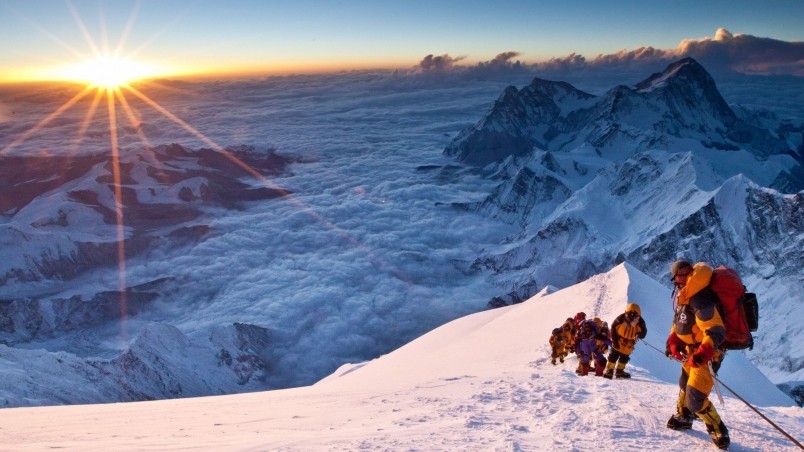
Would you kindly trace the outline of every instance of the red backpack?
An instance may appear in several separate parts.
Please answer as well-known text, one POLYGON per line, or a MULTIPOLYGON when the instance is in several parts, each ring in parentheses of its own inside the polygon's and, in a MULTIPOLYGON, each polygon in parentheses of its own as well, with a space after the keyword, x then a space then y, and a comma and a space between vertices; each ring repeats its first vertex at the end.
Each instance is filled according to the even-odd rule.
POLYGON ((722 346, 728 350, 740 350, 748 348, 749 350, 753 348, 753 338, 750 332, 755 332, 758 327, 758 302, 755 294, 747 292, 738 273, 734 269, 724 266, 720 266, 714 270, 710 284, 710 288, 717 294, 720 301, 720 313, 725 325, 726 333, 726 338, 722 346))

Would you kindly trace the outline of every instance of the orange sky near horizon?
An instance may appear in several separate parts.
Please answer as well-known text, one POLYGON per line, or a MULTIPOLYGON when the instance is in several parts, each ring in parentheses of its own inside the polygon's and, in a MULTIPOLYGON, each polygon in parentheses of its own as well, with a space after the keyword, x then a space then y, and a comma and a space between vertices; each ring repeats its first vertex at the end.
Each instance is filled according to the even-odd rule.
POLYGON ((489 61, 502 52, 516 52, 519 60, 529 63, 575 54, 591 57, 646 46, 662 49, 676 48, 682 40, 706 37, 722 26, 736 32, 796 42, 804 38, 799 18, 804 17, 804 2, 793 0, 771 0, 758 11, 749 0, 701 2, 689 0, 667 4, 626 0, 616 7, 591 0, 577 2, 509 0, 498 2, 448 0, 431 4, 390 3, 350 0, 336 4, 319 0, 284 2, 269 0, 242 0, 224 3, 215 1, 95 0, 4 0, 0 5, 0 60, 3 64, 0 82, 16 82, 71 79, 64 75, 64 66, 93 63, 99 58, 123 58, 149 69, 135 73, 133 78, 155 78, 274 75, 368 69, 403 69, 415 67, 426 55, 448 55, 466 64, 489 61))

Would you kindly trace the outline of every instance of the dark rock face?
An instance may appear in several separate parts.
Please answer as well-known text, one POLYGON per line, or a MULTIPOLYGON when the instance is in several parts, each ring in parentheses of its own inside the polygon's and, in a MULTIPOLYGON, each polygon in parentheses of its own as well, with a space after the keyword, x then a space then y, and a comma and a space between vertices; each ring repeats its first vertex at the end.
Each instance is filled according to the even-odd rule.
MULTIPOLYGON (((543 192, 552 185, 542 180, 533 186, 523 185, 523 175, 530 175, 529 180, 536 181, 534 165, 513 173, 478 208, 497 218, 522 225, 522 231, 502 253, 484 253, 469 264, 468 269, 487 271, 511 292, 492 302, 495 306, 527 298, 546 285, 564 287, 626 261, 665 282, 669 263, 681 256, 688 256, 692 259, 731 266, 746 275, 761 275, 766 279, 783 278, 795 285, 804 263, 804 216, 803 193, 787 195, 760 187, 741 176, 734 177, 714 192, 707 195, 694 187, 695 172, 689 155, 675 154, 638 154, 621 162, 614 162, 602 170, 583 189, 576 192, 567 189, 567 202, 562 205, 546 203, 543 192), (626 221, 641 224, 640 228, 620 237, 616 230, 609 231, 608 220, 600 222, 600 213, 608 210, 618 219, 626 212, 656 212, 667 216, 654 219, 635 213, 626 221), (672 186, 664 186, 663 178, 674 181, 672 186), (545 215, 537 209, 546 209, 545 215)), ((556 174, 542 169, 543 174, 556 174)))
POLYGON ((238 385, 244 385, 252 381, 263 381, 270 370, 272 361, 271 352, 272 352, 270 334, 268 330, 258 326, 240 323, 234 323, 232 332, 229 328, 225 329, 228 334, 222 336, 220 332, 214 332, 211 337, 211 342, 220 348, 217 354, 219 365, 229 368, 235 376, 238 385))
POLYGON ((461 161, 480 166, 502 160, 509 156, 520 156, 529 154, 535 146, 545 148, 550 139, 571 128, 573 124, 579 121, 575 112, 566 117, 562 116, 562 111, 559 102, 572 100, 584 102, 595 98, 592 95, 579 90, 564 82, 553 82, 537 78, 528 86, 519 91, 514 87, 508 87, 495 103, 490 113, 473 129, 464 130, 444 151, 445 155, 455 156, 461 161), (541 136, 534 130, 541 125, 546 125, 547 129, 541 136))
POLYGON ((535 210, 546 210, 559 204, 571 196, 572 190, 552 172, 544 171, 537 172, 528 167, 523 167, 512 176, 501 184, 483 201, 475 206, 468 207, 485 212, 507 223, 518 223, 524 226, 527 217, 535 214, 535 210))
POLYGON ((60 298, 44 300, 38 299, 30 299, 0 300, 0 343, 11 346, 20 343, 57 337, 62 334, 101 326, 109 322, 117 322, 122 318, 136 314, 146 309, 151 302, 158 298, 160 286, 170 280, 167 278, 146 284, 131 287, 124 291, 107 291, 98 293, 88 301, 77 295, 67 298, 60 298))
POLYGON ((84 375, 93 375, 97 370, 106 375, 109 383, 99 385, 112 395, 107 401, 137 401, 231 393, 246 389, 265 389, 265 374, 270 365, 267 361, 272 343, 269 338, 268 330, 254 325, 237 323, 233 325, 214 328, 208 341, 193 341, 173 326, 161 324, 154 324, 146 328, 137 338, 128 350, 111 360, 89 360, 82 365, 84 375), (206 369, 198 367, 203 362, 218 363, 206 369))
POLYGON ((745 206, 748 220, 743 224, 735 225, 723 220, 713 201, 666 232, 657 236, 647 244, 628 252, 627 261, 658 274, 667 273, 665 262, 671 262, 678 255, 695 256, 696 260, 719 263, 732 266, 747 274, 757 273, 754 267, 768 265, 774 269, 775 276, 788 277, 797 275, 804 266, 804 220, 804 195, 783 196, 760 188, 749 188, 745 206), (738 237, 734 231, 741 227, 743 231, 738 237), (750 257, 744 254, 750 252, 750 257))
POLYGON ((88 156, 76 159, 71 159, 55 157, 34 157, 0 156, 0 214, 7 215, 12 215, 36 198, 43 194, 61 187, 67 182, 83 176, 96 164, 104 162, 108 157, 102 156, 88 156))

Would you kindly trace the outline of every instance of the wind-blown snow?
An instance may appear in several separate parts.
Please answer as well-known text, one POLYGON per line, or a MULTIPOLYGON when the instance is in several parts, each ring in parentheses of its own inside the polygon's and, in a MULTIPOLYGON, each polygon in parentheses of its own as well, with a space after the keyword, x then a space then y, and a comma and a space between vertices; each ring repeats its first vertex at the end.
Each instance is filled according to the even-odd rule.
MULTIPOLYGON (((519 305, 469 315, 449 323, 380 358, 368 362, 344 366, 314 386, 248 394, 121 404, 0 409, 0 442, 20 450, 62 449, 87 451, 167 449, 172 450, 450 450, 711 450, 713 446, 700 421, 688 432, 670 431, 663 425, 675 409, 679 365, 648 345, 662 347, 672 314, 668 289, 626 264, 555 293, 544 292, 519 305), (575 375, 576 357, 570 356, 564 364, 550 365, 547 341, 552 328, 579 310, 611 322, 630 302, 639 302, 649 330, 647 339, 638 343, 629 366, 634 378, 627 381, 575 375)), ((804 437, 804 412, 769 382, 738 352, 731 352, 724 363, 720 378, 796 439, 804 437)), ((724 404, 714 401, 731 433, 732 450, 795 451, 797 447, 747 406, 724 390, 724 404)))

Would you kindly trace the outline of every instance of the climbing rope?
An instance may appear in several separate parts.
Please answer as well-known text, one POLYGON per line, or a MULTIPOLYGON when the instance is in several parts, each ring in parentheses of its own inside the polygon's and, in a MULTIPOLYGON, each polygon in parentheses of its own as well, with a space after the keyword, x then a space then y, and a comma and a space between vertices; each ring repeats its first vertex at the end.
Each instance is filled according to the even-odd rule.
MULTIPOLYGON (((712 370, 710 362, 710 372, 715 382, 721 385, 760 416, 760 417, 766 421, 802 450, 804 450, 804 445, 771 420, 750 403, 742 397, 735 391, 718 378, 712 370)), ((665 354, 665 352, 654 346, 643 339, 640 340, 651 348, 655 350, 675 362, 681 362, 678 360, 665 354)), ((724 403, 718 387, 717 389, 718 395, 722 405, 724 403)))

